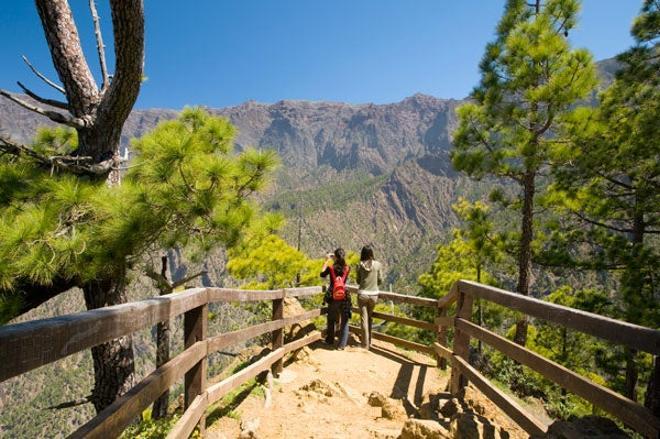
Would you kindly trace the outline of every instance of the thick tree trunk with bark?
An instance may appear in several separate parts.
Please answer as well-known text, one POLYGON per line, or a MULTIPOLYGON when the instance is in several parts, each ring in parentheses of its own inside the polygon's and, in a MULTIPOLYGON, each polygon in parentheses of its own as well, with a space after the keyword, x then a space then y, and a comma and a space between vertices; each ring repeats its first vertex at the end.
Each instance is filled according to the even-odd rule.
MULTIPOLYGON (((524 196, 522 212, 522 226, 519 244, 518 267, 518 275, 517 292, 525 296, 529 296, 529 289, 531 269, 531 245, 533 238, 533 214, 535 187, 535 173, 532 171, 528 171, 523 178, 523 186, 524 196)), ((516 323, 516 329, 514 339, 516 343, 524 346, 526 344, 528 321, 526 316, 522 315, 516 323)))
MULTIPOLYGON (((131 336, 125 336, 97 346, 92 349, 95 378, 95 383, 91 399, 98 413, 133 386, 134 358, 131 336)), ((93 281, 83 286, 85 301, 88 310, 126 302, 124 276, 123 272, 115 278, 93 281)))

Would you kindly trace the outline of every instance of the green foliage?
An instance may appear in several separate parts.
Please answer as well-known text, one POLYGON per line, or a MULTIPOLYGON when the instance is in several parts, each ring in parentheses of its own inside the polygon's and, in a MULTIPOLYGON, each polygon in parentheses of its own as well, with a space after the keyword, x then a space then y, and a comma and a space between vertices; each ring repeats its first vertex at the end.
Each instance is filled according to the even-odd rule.
POLYGON ((251 289, 270 289, 290 287, 319 285, 321 281, 319 274, 323 261, 308 258, 304 253, 292 247, 275 233, 282 225, 282 218, 272 215, 267 215, 264 220, 255 223, 247 232, 240 244, 231 249, 228 254, 227 270, 231 276, 247 282, 242 286, 251 289))
POLYGON ((576 1, 550 1, 545 2, 539 14, 533 14, 524 1, 509 1, 499 27, 496 41, 488 45, 480 66, 482 77, 480 85, 471 92, 475 103, 466 104, 458 109, 459 126, 455 134, 455 149, 451 156, 456 167, 478 178, 487 175, 495 175, 519 180, 527 173, 536 171, 551 159, 553 147, 557 140, 553 130, 576 101, 587 96, 596 84, 596 73, 591 57, 586 50, 571 50, 564 34, 573 28, 578 7, 576 1))
MULTIPOLYGON (((120 437, 123 439, 165 439, 174 426, 181 417, 181 414, 174 414, 171 416, 156 420, 152 419, 150 409, 149 409, 143 414, 143 418, 139 423, 129 426, 120 437)), ((198 430, 195 430, 191 436, 193 438, 199 438, 200 436, 198 430)))
POLYGON ((447 244, 438 245, 436 259, 429 271, 419 276, 418 283, 421 287, 421 295, 433 298, 439 298, 447 294, 454 283, 461 279, 473 280, 488 284, 495 285, 495 279, 488 273, 482 270, 487 263, 497 262, 502 255, 493 232, 493 225, 489 216, 489 207, 484 203, 479 201, 471 203, 462 198, 452 207, 462 222, 462 227, 453 231, 454 239, 447 244))
POLYGON ((660 306, 657 300, 657 282, 653 281, 660 263, 657 241, 651 236, 660 232, 657 226, 660 222, 660 129, 660 87, 658 54, 659 14, 657 2, 646 2, 642 13, 632 28, 639 44, 618 57, 623 65, 615 81, 599 96, 598 107, 577 111, 565 127, 570 140, 562 151, 562 163, 554 168, 555 182, 549 201, 559 212, 572 214, 576 221, 553 229, 550 257, 559 262, 580 264, 589 268, 621 270, 620 316, 628 321, 653 327, 660 326, 660 306), (588 247, 588 253, 575 248, 575 243, 588 247))
MULTIPOLYGON (((596 84, 596 71, 590 54, 585 50, 572 50, 566 37, 575 25, 579 4, 578 0, 552 0, 529 3, 523 0, 509 0, 498 27, 495 41, 487 45, 480 65, 481 81, 471 94, 473 101, 460 107, 458 111, 459 125, 455 132, 452 159, 455 168, 475 178, 496 177, 510 180, 518 186, 519 192, 510 201, 503 196, 505 191, 496 191, 493 199, 520 213, 519 231, 500 234, 510 241, 509 250, 518 256, 518 291, 527 295, 529 288, 529 275, 535 234, 534 207, 536 200, 543 192, 543 173, 556 159, 557 151, 565 141, 559 136, 562 127, 578 101, 588 96, 596 84)), ((521 320, 515 340, 525 344, 525 322, 521 320)))
MULTIPOLYGON (((120 186, 112 187, 73 175, 55 173, 39 168, 29 160, 5 156, 0 159, 0 292, 3 321, 15 316, 21 300, 20 284, 32 283, 48 286, 55 278, 72 279, 79 284, 98 278, 123 276, 129 266, 138 262, 145 253, 156 248, 185 247, 195 256, 202 256, 215 245, 233 245, 254 216, 255 208, 248 195, 264 187, 267 175, 278 162, 274 152, 248 149, 238 154, 232 152, 235 129, 227 120, 212 116, 200 109, 185 109, 178 119, 161 123, 151 132, 132 142, 137 155, 120 186)), ((78 141, 71 130, 40 130, 34 145, 35 149, 59 153, 75 149, 78 141)))

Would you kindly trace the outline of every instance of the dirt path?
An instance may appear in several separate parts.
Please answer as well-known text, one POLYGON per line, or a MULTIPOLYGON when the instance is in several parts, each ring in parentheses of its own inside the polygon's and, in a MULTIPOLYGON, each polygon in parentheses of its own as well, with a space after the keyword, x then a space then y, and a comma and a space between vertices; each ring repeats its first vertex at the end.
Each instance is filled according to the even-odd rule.
POLYGON ((263 394, 250 395, 237 407, 232 415, 217 420, 207 428, 207 437, 212 438, 234 438, 240 436, 240 422, 247 424, 258 422, 257 438, 353 438, 398 437, 406 415, 414 415, 426 392, 438 392, 446 387, 447 374, 436 368, 435 360, 419 354, 399 351, 391 345, 378 342, 372 351, 366 351, 353 344, 343 351, 332 350, 319 343, 303 350, 298 356, 298 360, 289 363, 280 377, 275 380, 271 406, 266 408, 263 394), (400 407, 404 418, 388 419, 381 417, 381 407, 373 407, 368 404, 368 397, 373 391, 377 391, 400 407))

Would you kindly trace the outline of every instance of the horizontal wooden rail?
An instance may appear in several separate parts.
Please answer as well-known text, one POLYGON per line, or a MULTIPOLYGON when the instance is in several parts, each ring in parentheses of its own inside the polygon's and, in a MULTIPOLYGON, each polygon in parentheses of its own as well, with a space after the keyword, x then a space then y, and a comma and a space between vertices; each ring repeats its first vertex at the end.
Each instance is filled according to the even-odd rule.
POLYGON ((497 288, 460 279, 458 287, 461 293, 484 299, 521 312, 525 314, 562 325, 594 336, 656 355, 660 355, 660 330, 648 328, 617 320, 576 309, 524 296, 497 288))
POLYGON ((458 284, 454 283, 451 288, 448 294, 438 299, 436 304, 438 308, 446 308, 458 300, 458 284))
MULTIPOLYGON (((398 316, 390 314, 373 311, 372 314, 373 318, 375 318, 404 325, 418 328, 433 331, 435 331, 436 327, 434 323, 398 316)), ((357 307, 353 307, 352 311, 359 313, 361 309, 357 307)))
MULTIPOLYGON (((414 342, 382 333, 383 332, 372 331, 371 335, 373 339, 375 339, 390 343, 403 348, 420 352, 431 355, 434 355, 435 352, 432 347, 419 343, 414 342)), ((359 334, 361 333, 361 328, 353 325, 349 325, 349 330, 354 333, 359 334)))
POLYGON ((209 303, 220 302, 250 302, 271 300, 284 298, 284 292, 282 289, 274 290, 246 290, 230 288, 222 288, 212 287, 207 289, 209 296, 209 303))
POLYGON ((161 395, 206 355, 206 341, 199 341, 157 369, 102 411, 95 417, 71 434, 68 438, 101 438, 116 437, 155 400, 161 395))
POLYGON ((317 295, 322 293, 323 291, 322 287, 318 286, 313 286, 309 287, 287 288, 285 290, 285 297, 300 297, 317 295))
POLYGON ((311 310, 299 315, 279 320, 270 321, 239 330, 225 333, 209 338, 208 341, 209 345, 208 350, 209 354, 216 352, 224 348, 250 339, 296 323, 314 318, 319 316, 325 312, 327 308, 311 310))
POLYGON ((212 404, 234 389, 251 379, 255 377, 262 372, 269 369, 271 365, 280 359, 289 352, 303 347, 320 339, 322 334, 316 333, 311 335, 287 344, 263 357, 235 374, 219 382, 208 387, 207 391, 208 395, 208 403, 212 404))
POLYGON ((432 347, 435 353, 441 357, 451 362, 453 358, 453 352, 448 348, 436 342, 432 343, 432 347))
POLYGON ((175 439, 188 438, 194 430, 197 425, 204 414, 208 406, 208 394, 205 392, 196 396, 191 403, 182 416, 177 422, 167 436, 167 439, 175 439))
POLYGON ((498 350, 514 360, 529 367, 564 388, 589 401, 620 419, 638 431, 650 437, 657 437, 660 432, 660 420, 653 415, 650 411, 641 405, 603 386, 596 384, 567 368, 535 353, 475 324, 462 319, 456 319, 456 327, 473 337, 480 340, 498 350))
POLYGON ((389 300, 395 303, 404 303, 413 305, 420 306, 435 308, 437 307, 437 300, 433 299, 415 296, 401 294, 388 292, 379 292, 379 299, 385 300, 389 300))
POLYGON ((160 321, 167 320, 206 303, 208 298, 205 288, 196 288, 179 293, 175 293, 141 301, 112 306, 68 315, 4 326, 0 328, 0 382, 38 367, 58 360, 67 356, 153 325, 160 321))
MULTIPOLYGON (((416 296, 387 292, 380 291, 378 294, 378 298, 383 300, 387 300, 391 301, 395 303, 404 303, 419 306, 431 307, 433 308, 437 307, 437 300, 433 299, 416 296)), ((349 285, 347 288, 348 291, 352 293, 358 293, 358 287, 354 285, 349 285)))
POLYGON ((449 316, 439 316, 434 319, 434 321, 436 326, 439 327, 454 327, 454 319, 456 318, 449 316))
POLYGON ((482 375, 475 369, 469 365, 467 361, 459 356, 452 355, 452 366, 460 369, 461 371, 479 390, 531 436, 538 436, 545 437, 547 430, 547 426, 531 415, 514 400, 492 384, 489 380, 482 375))

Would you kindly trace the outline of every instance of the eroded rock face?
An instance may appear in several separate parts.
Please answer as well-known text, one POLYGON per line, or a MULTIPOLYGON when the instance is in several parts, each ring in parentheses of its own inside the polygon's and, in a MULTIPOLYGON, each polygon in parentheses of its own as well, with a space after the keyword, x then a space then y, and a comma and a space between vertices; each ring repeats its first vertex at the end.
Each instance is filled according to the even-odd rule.
POLYGON ((626 439, 631 437, 623 431, 611 420, 606 418, 595 416, 587 416, 569 421, 556 421, 550 427, 548 431, 548 437, 554 439, 580 439, 585 437, 601 439, 626 439))

